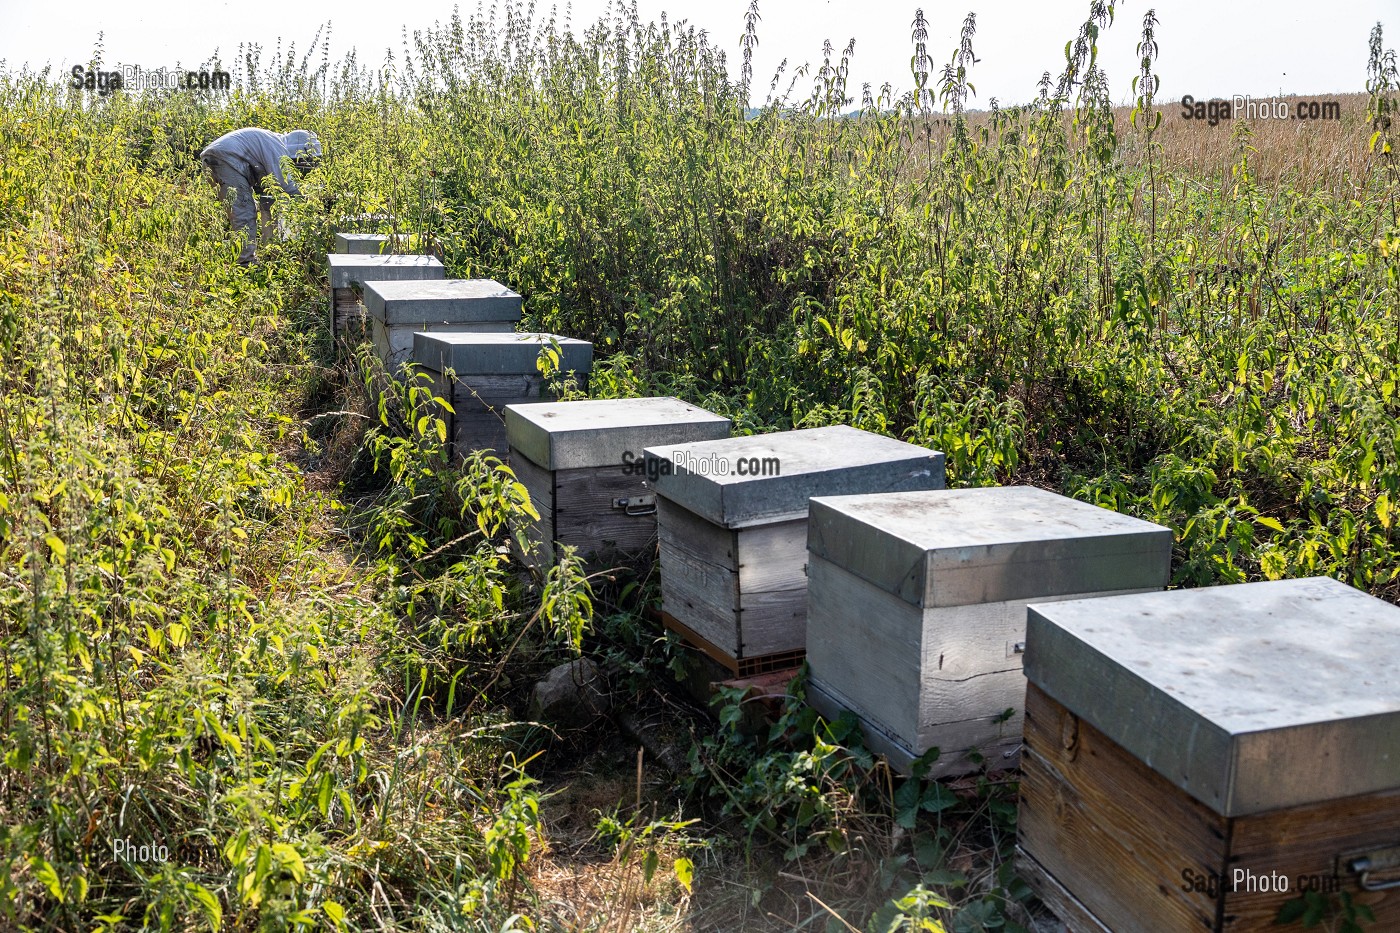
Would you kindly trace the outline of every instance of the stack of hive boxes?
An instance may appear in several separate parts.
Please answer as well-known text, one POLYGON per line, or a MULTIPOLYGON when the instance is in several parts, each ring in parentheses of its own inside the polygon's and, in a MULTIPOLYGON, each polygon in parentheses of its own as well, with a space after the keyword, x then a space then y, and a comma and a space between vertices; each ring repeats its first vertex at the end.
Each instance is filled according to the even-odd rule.
POLYGON ((1018 830, 1019 866, 1037 892, 1074 930, 1153 933, 1170 930, 1249 931, 1273 929, 1283 906, 1310 893, 1324 906, 1344 897, 1374 913, 1376 931, 1400 929, 1400 612, 1400 608, 1326 578, 1273 581, 1031 606, 1025 668, 1029 683, 1018 830))
POLYGON ((1020 745, 1025 682, 1020 663, 1029 602, 1161 589, 1169 579, 1172 533, 1166 528, 1035 488, 1013 487, 813 498, 808 538, 811 611, 808 620, 809 699, 826 716, 853 711, 866 727, 866 743, 902 771, 933 748, 940 752, 929 773, 940 775, 976 770, 984 758, 997 766, 1009 765, 1020 745))
POLYGON ((436 258, 424 255, 378 255, 334 253, 327 255, 330 290, 329 325, 333 340, 352 340, 365 333, 366 314, 360 295, 368 282, 439 280, 445 279, 445 269, 436 258))
POLYGON ((666 624, 735 675, 791 667, 800 661, 806 646, 807 584, 805 576, 808 504, 812 495, 940 489, 944 483, 942 454, 846 425, 649 448, 646 467, 657 496, 663 615, 666 624))
POLYGON ((438 279, 421 280, 371 281, 364 286, 363 303, 370 322, 371 338, 381 359, 391 372, 413 357, 414 334, 420 332, 457 333, 512 333, 523 315, 521 296, 493 280, 438 279))
POLYGON ((592 361, 592 343, 548 333, 452 333, 419 331, 414 334, 414 360, 433 380, 434 394, 448 401, 453 408, 448 435, 453 456, 460 461, 474 451, 481 450, 505 459, 508 447, 504 413, 507 406, 541 401, 551 397, 550 387, 539 365, 542 353, 555 356, 558 370, 581 380, 587 377, 592 361))
POLYGON ((657 397, 510 405, 505 409, 511 467, 528 491, 540 518, 528 531, 536 551, 527 559, 539 565, 552 563, 557 546, 573 546, 596 565, 647 563, 656 543, 656 502, 645 471, 644 449, 653 445, 674 445, 728 437, 729 420, 675 398, 657 397))

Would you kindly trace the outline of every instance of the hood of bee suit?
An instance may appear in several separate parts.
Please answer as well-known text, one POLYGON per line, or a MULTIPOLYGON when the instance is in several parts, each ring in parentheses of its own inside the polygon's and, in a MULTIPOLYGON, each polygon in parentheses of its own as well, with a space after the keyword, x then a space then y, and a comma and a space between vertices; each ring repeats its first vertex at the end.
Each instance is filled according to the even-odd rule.
POLYGON ((318 158, 322 155, 322 149, 318 138, 314 132, 302 130, 295 130, 284 135, 284 143, 288 156, 294 159, 299 156, 310 156, 318 158))

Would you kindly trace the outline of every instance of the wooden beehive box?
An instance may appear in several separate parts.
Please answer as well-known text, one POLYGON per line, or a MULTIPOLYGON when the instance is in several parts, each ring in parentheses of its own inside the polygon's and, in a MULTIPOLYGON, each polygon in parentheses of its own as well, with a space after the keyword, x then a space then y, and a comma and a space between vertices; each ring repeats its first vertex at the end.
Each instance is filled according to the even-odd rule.
POLYGON ((331 227, 334 232, 362 232, 394 225, 395 221, 394 215, 386 212, 362 212, 362 213, 339 215, 331 227))
POLYGON ((396 247, 401 249, 410 241, 407 234, 392 235, 388 234, 372 233, 337 232, 335 236, 335 252, 341 254, 365 254, 376 255, 393 253, 396 247))
POLYGON ((657 397, 527 404, 507 406, 505 415, 511 466, 528 491, 540 518, 528 532, 538 549, 535 561, 552 564, 555 544, 577 546, 581 554, 603 564, 634 563, 656 549, 655 496, 646 482, 644 449, 648 446, 685 443, 729 437, 730 420, 672 397, 657 397))
POLYGON ((424 255, 372 255, 331 253, 327 255, 331 299, 329 313, 329 324, 333 339, 353 337, 363 332, 365 321, 365 311, 356 290, 363 290, 366 282, 377 281, 445 279, 445 269, 436 258, 424 255))
POLYGON ((648 448, 646 469, 657 496, 664 620, 666 624, 734 673, 749 674, 796 664, 806 647, 807 581, 805 577, 808 501, 814 495, 943 488, 943 454, 845 425, 648 448))
POLYGON ((1025 669, 1029 683, 1018 826, 1019 870, 1073 931, 1270 931, 1281 907, 1311 888, 1330 900, 1346 894, 1375 911, 1374 931, 1400 929, 1400 885, 1383 890, 1400 872, 1400 609, 1333 580, 1315 577, 1030 606, 1025 669))
POLYGON ((1173 535, 1167 528, 1029 486, 813 498, 809 518, 808 700, 829 719, 848 709, 862 721, 868 745, 902 771, 932 747, 941 751, 929 774, 949 775, 978 769, 974 752, 995 766, 1011 765, 1020 745, 1025 686, 1021 657, 1029 601, 1162 589, 1169 580, 1173 535))
POLYGON ((435 394, 451 403, 454 412, 449 416, 449 444, 456 459, 463 459, 472 450, 486 450, 505 460, 508 449, 503 410, 509 405, 530 403, 552 398, 538 364, 541 351, 556 345, 560 354, 559 370, 583 377, 591 370, 592 344, 586 341, 544 333, 463 333, 417 331, 414 335, 414 362, 432 377, 435 394))
POLYGON ((408 280, 367 282, 363 291, 363 303, 370 322, 371 337, 380 357, 391 371, 413 355, 413 333, 420 331, 478 333, 512 332, 522 316, 522 300, 519 294, 491 279, 444 279, 440 280, 408 280))

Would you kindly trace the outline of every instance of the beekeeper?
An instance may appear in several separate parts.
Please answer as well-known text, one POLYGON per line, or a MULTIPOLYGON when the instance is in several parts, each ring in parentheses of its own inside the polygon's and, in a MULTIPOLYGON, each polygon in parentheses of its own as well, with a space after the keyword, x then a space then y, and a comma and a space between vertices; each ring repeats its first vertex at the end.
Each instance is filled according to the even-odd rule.
POLYGON ((310 170, 321 158, 321 146, 314 132, 299 129, 281 135, 256 127, 244 127, 230 132, 216 139, 203 149, 199 156, 229 206, 231 225, 243 240, 238 261, 242 266, 253 262, 258 241, 258 221, 261 216, 263 239, 270 235, 272 197, 264 189, 264 179, 270 176, 287 194, 300 195, 296 182, 285 174, 282 163, 283 158, 291 160, 302 171, 310 170))

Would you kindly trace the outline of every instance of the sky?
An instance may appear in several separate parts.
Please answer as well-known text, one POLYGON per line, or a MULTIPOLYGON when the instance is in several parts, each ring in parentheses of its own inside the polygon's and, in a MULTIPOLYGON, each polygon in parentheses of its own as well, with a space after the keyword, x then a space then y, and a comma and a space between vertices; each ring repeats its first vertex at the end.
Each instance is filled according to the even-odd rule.
MULTIPOLYGON (((234 59, 240 42, 262 43, 267 61, 278 38, 305 48, 323 22, 332 23, 331 59, 355 47, 361 62, 379 63, 389 45, 399 48, 401 29, 423 29, 451 18, 452 2, 390 3, 383 0, 340 0, 332 5, 282 3, 263 6, 219 0, 127 0, 65 0, 60 4, 0 0, 0 58, 8 71, 51 64, 60 75, 90 58, 100 30, 104 35, 104 62, 154 68, 199 65, 219 50, 225 63, 234 59)), ((1386 26, 1386 46, 1400 49, 1400 0, 1282 0, 1272 3, 1232 3, 1227 0, 1160 0, 1155 4, 1161 85, 1157 100, 1289 94, 1320 96, 1365 90, 1368 33, 1378 20, 1386 26)), ((955 49, 964 15, 977 12, 972 108, 985 108, 994 96, 1004 105, 1029 100, 1043 71, 1058 75, 1064 64, 1064 43, 1073 38, 1088 9, 1088 0, 971 0, 937 5, 923 0, 935 76, 955 49)), ((855 38, 849 88, 858 105, 861 85, 891 83, 899 91, 910 89, 911 26, 918 0, 760 0, 759 47, 754 61, 759 103, 779 62, 820 64, 823 42, 829 38, 838 51, 855 38)), ((737 70, 747 0, 636 0, 643 20, 688 19, 728 52, 732 70, 737 70)), ((1130 102, 1142 19, 1149 3, 1118 2, 1115 23, 1099 40, 1099 54, 1116 102, 1130 102)), ((571 20, 578 31, 607 12, 608 0, 574 0, 571 20)), ((474 2, 461 5, 464 16, 476 9, 474 2)))

